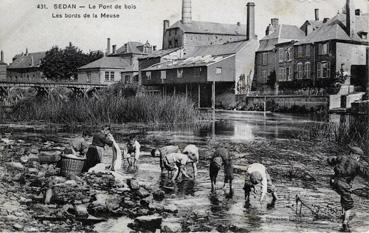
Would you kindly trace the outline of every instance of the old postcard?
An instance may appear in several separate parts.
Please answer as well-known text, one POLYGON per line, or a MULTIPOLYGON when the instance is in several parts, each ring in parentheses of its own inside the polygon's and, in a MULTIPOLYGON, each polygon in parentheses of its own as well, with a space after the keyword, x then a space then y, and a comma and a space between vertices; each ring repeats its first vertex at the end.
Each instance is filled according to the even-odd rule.
POLYGON ((369 4, 365 0, 83 0, 0 0, 0 231, 5 232, 350 232, 369 232, 369 38, 369 4))

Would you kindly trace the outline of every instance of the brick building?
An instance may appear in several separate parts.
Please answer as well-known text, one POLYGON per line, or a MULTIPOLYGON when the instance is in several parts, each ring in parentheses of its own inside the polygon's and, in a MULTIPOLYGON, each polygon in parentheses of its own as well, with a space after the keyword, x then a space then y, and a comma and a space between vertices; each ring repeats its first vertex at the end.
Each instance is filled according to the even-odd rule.
POLYGON ((295 80, 304 80, 305 86, 323 88, 332 83, 338 75, 345 73, 351 76, 351 84, 358 85, 364 87, 366 83, 363 78, 365 71, 365 63, 366 49, 368 45, 368 13, 362 15, 360 9, 354 9, 353 0, 347 0, 344 12, 340 13, 328 20, 318 29, 309 34, 306 38, 294 44, 295 58, 294 57, 295 73, 295 80))
POLYGON ((13 57, 12 63, 8 66, 7 70, 7 74, 8 80, 13 81, 40 81, 44 79, 44 76, 40 68, 40 66, 42 58, 44 58, 46 53, 42 52, 28 53, 27 49, 25 53, 19 54, 13 57))
MULTIPOLYGON (((192 20, 191 0, 182 0, 182 19, 176 22, 170 26, 169 20, 163 20, 163 42, 162 49, 166 49, 180 47, 185 47, 185 53, 189 52, 194 47, 204 45, 222 44, 228 42, 244 40, 246 36, 246 25, 241 25, 238 21, 233 24, 227 24, 211 22, 197 21, 192 20)), ((255 17, 250 15, 253 19, 255 17)))
POLYGON ((271 23, 266 29, 266 36, 259 41, 259 46, 255 54, 255 73, 253 85, 253 90, 264 92, 270 92, 275 90, 277 80, 290 79, 293 67, 290 67, 293 59, 293 44, 297 41, 305 37, 304 33, 301 29, 294 25, 279 24, 279 20, 276 18, 272 18, 271 23), (279 67, 279 63, 281 63, 281 67, 279 67))

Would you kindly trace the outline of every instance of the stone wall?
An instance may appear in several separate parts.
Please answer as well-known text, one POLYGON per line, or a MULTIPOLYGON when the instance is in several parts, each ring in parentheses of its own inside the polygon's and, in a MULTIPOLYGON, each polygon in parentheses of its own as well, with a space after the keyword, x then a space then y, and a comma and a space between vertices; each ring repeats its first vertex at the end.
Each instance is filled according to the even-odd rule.
POLYGON ((266 111, 285 112, 310 112, 320 110, 328 110, 328 103, 329 99, 328 96, 290 96, 292 95, 284 96, 252 96, 252 97, 245 95, 236 95, 237 109, 244 110, 257 110, 261 111, 264 110, 264 104, 266 100, 266 111))

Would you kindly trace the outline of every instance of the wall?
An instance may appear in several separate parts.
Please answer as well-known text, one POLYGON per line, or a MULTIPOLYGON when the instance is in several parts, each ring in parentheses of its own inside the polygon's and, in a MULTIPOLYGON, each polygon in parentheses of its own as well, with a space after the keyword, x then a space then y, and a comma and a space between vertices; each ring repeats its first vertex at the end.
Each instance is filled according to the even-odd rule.
POLYGON ((81 71, 78 71, 78 83, 87 83, 100 84, 100 71, 98 70, 83 71, 85 70, 81 71), (90 73, 91 75, 91 81, 88 81, 87 77, 87 73, 90 73))
POLYGON ((42 72, 36 68, 32 68, 30 69, 24 69, 20 70, 10 69, 7 70, 7 79, 10 81, 27 82, 31 82, 44 81, 44 78, 42 72))
POLYGON ((209 65, 208 68, 207 75, 208 73, 207 81, 226 82, 235 82, 235 56, 231 56, 214 64, 209 65), (216 72, 217 68, 221 68, 222 70, 221 74, 216 74, 216 72))
POLYGON ((234 41, 244 40, 246 39, 246 35, 229 35, 215 34, 211 34, 203 33, 205 34, 193 33, 185 33, 183 37, 184 42, 183 43, 183 44, 185 48, 203 45, 224 44, 223 43, 234 41))
POLYGON ((275 52, 271 51, 267 51, 263 52, 257 52, 255 54, 255 67, 256 65, 255 72, 255 77, 254 84, 257 90, 269 89, 266 86, 269 74, 270 75, 274 70, 275 72, 276 63, 275 58, 276 60, 276 56, 275 52), (267 53, 268 54, 266 66, 262 64, 262 55, 263 53, 267 53), (266 81, 263 77, 263 71, 267 71, 267 76, 266 81))
MULTIPOLYGON (((315 111, 319 109, 328 109, 328 97, 298 96, 267 96, 267 110, 278 111, 293 111, 297 109, 305 109, 309 111, 315 111)), ((249 97, 245 95, 236 95, 236 99, 237 105, 240 108, 244 110, 262 110, 264 105, 264 100, 265 100, 263 96, 253 97, 249 97), (259 106, 259 109, 255 109, 255 106, 259 106)))
POLYGON ((344 71, 348 72, 350 75, 351 71, 351 65, 366 65, 366 50, 367 46, 363 45, 358 45, 346 43, 337 42, 336 45, 336 62, 337 66, 335 72, 340 71, 341 65, 342 64, 344 64, 343 69, 344 67, 344 71))

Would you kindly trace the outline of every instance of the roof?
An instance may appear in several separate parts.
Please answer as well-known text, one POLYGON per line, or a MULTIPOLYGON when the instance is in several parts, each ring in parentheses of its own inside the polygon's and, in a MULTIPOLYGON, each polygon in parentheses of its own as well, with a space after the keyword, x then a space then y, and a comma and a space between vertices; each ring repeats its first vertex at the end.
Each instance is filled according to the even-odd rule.
POLYGON ((169 54, 177 51, 181 49, 182 48, 173 48, 169 49, 153 51, 151 54, 149 54, 143 57, 137 58, 139 59, 156 58, 165 56, 169 54))
POLYGON ((39 67, 41 63, 42 58, 44 58, 46 53, 47 52, 36 52, 32 53, 24 54, 19 54, 15 55, 14 59, 15 59, 8 67, 8 69, 17 69, 28 68, 39 67))
MULTIPOLYGON (((357 41, 362 42, 368 42, 368 39, 361 39, 357 34, 352 38, 345 32, 346 26, 346 14, 340 13, 325 23, 318 29, 314 31, 310 34, 303 40, 302 40, 296 44, 300 44, 313 43, 317 42, 331 40, 357 41)), ((356 32, 368 32, 369 23, 368 22, 368 13, 357 16, 356 14, 356 32)))
POLYGON ((99 59, 87 64, 83 66, 78 68, 79 69, 94 69, 98 68, 121 69, 125 69, 128 71, 133 71, 134 69, 132 65, 130 63, 129 59, 120 57, 103 57, 99 59))
POLYGON ((117 49, 116 54, 128 53, 132 53, 141 54, 144 52, 137 47, 139 47, 145 45, 140 42, 131 41, 124 44, 124 45, 117 49))
POLYGON ((312 26, 313 30, 315 30, 323 25, 323 21, 313 20, 306 20, 304 24, 308 23, 309 24, 312 26))
POLYGON ((144 71, 163 70, 170 69, 183 68, 196 67, 207 66, 218 62, 235 55, 224 56, 220 56, 204 55, 206 56, 202 56, 190 57, 185 59, 181 59, 170 61, 163 62, 161 63, 155 64, 145 69, 142 70, 144 71))
POLYGON ((203 33, 214 34, 235 35, 246 36, 246 26, 242 24, 239 25, 235 24, 227 24, 211 22, 199 21, 192 21, 188 24, 184 24, 179 20, 167 29, 180 28, 185 32, 190 33, 203 33))
POLYGON ((304 33, 301 29, 294 25, 292 25, 280 24, 275 31, 261 39, 260 41, 260 45, 258 49, 258 51, 267 51, 272 50, 275 46, 275 44, 289 41, 294 40, 300 40, 306 37, 304 33))
POLYGON ((194 49, 190 53, 185 56, 188 57, 192 57, 210 55, 217 55, 215 56, 221 55, 225 55, 234 54, 236 53, 247 44, 249 43, 249 41, 243 40, 242 41, 230 42, 222 44, 211 45, 205 46, 200 46, 194 47, 194 49))

